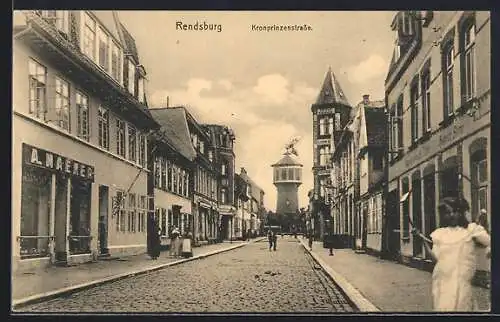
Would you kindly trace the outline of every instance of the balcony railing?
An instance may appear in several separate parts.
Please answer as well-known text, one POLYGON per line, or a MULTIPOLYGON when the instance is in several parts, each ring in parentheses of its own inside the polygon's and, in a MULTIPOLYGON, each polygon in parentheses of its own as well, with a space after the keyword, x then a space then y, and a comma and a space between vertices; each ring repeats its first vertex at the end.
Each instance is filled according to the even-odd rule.
POLYGON ((50 243, 54 238, 54 236, 18 236, 17 239, 20 244, 20 253, 21 259, 45 257, 49 256, 50 252, 49 247, 50 249, 50 243))
POLYGON ((91 252, 90 243, 92 239, 92 236, 82 236, 70 235, 69 237, 68 235, 69 245, 69 251, 71 255, 86 254, 90 253, 91 252))

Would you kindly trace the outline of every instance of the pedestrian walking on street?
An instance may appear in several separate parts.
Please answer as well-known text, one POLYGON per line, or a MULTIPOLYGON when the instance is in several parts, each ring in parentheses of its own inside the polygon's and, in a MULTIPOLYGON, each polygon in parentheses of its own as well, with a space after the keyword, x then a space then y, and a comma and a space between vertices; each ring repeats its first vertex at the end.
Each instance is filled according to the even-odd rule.
POLYGON ((426 250, 436 263, 433 271, 432 280, 433 310, 438 311, 469 312, 478 308, 472 292, 472 281, 476 268, 476 247, 490 247, 490 236, 484 228, 476 223, 469 223, 465 213, 469 211, 469 203, 463 198, 446 197, 441 202, 439 206, 440 223, 441 227, 432 232, 429 239, 416 229, 412 229, 413 234, 423 239, 426 250))
POLYGON ((169 255, 174 257, 178 257, 180 255, 179 250, 179 240, 180 232, 175 225, 173 228, 170 234, 170 244, 169 251, 170 249, 169 255))
POLYGON ((268 230, 267 236, 268 238, 269 247, 269 251, 271 251, 273 244, 273 234, 272 230, 268 230))
POLYGON ((273 251, 276 251, 277 243, 277 234, 273 232, 273 251))
POLYGON ((311 233, 313 232, 309 233, 308 240, 308 245, 310 249, 311 250, 312 250, 313 242, 313 233, 311 233))

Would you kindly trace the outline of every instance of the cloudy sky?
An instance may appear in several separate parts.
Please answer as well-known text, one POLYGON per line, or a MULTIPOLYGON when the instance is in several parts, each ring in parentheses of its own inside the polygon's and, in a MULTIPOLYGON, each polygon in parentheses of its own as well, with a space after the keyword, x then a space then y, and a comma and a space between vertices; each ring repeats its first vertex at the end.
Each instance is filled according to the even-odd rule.
POLYGON ((326 12, 243 12, 121 11, 119 17, 135 37, 141 61, 147 70, 149 81, 147 92, 151 108, 166 106, 166 97, 170 96, 170 105, 186 105, 199 122, 226 124, 234 129, 237 137, 235 150, 237 170, 244 166, 248 173, 266 192, 265 206, 273 211, 276 206, 276 190, 272 183, 272 170, 270 165, 278 160, 283 152, 283 147, 292 137, 300 136, 301 140, 297 147, 300 159, 304 165, 303 184, 299 189, 299 202, 301 207, 307 205, 307 191, 313 187, 312 170, 312 115, 310 109, 316 98, 329 66, 331 66, 351 104, 357 104, 365 93, 374 99, 384 99, 384 80, 391 55, 394 36, 389 27, 395 12, 326 12), (252 25, 264 25, 269 24, 310 25, 312 31, 252 31, 252 25), (187 24, 204 23, 221 25, 221 31, 192 31, 176 30, 176 22, 187 24))

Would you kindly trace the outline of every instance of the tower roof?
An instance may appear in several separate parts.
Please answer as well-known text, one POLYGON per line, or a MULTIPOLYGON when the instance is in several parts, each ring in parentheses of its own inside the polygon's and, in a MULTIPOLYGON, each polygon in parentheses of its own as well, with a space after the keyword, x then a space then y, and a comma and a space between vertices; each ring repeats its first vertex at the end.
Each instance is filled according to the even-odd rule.
POLYGON ((302 165, 299 161, 292 157, 292 155, 288 153, 285 153, 283 157, 276 163, 272 165, 272 167, 281 166, 286 166, 295 165, 302 166, 302 165))
POLYGON ((331 104, 338 103, 350 106, 350 105, 343 91, 337 78, 330 67, 327 72, 322 86, 319 94, 316 101, 316 104, 331 104))

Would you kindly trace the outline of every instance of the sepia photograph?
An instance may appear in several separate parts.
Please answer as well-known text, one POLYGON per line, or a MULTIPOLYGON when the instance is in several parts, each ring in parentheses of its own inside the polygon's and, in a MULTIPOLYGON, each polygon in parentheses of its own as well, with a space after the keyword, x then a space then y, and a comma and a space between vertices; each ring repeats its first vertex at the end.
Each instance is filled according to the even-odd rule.
POLYGON ((158 10, 12 10, 11 291, 11 315, 68 314, 244 314, 334 315, 338 314, 491 313, 491 24, 490 11, 200 11, 158 10))

